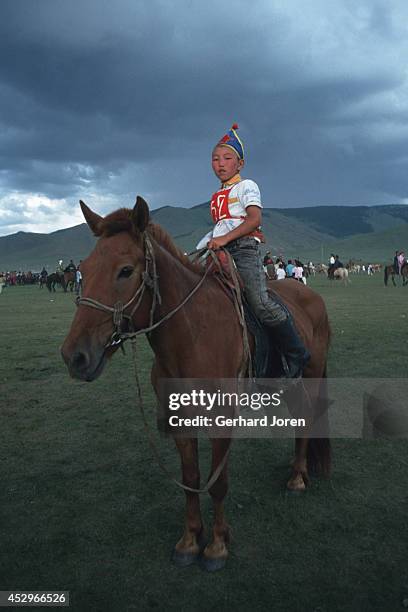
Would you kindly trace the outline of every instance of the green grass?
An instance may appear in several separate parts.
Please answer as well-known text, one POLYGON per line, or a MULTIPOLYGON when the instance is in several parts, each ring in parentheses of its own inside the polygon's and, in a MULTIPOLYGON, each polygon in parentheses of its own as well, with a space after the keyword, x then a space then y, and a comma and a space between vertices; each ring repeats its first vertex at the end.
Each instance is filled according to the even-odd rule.
MULTIPOLYGON (((231 459, 231 486, 225 510, 234 533, 227 569, 211 576, 195 566, 181 570, 170 565, 170 553, 183 528, 184 495, 165 479, 151 454, 137 406, 131 357, 117 354, 101 378, 89 385, 70 380, 58 352, 75 310, 71 296, 58 293, 53 296, 34 287, 6 289, 0 297, 1 342, 0 349, 1 418, 0 441, 0 589, 70 589, 72 611, 177 610, 239 610, 342 611, 403 610, 402 600, 408 598, 407 451, 407 442, 334 440, 334 472, 330 481, 316 480, 304 496, 292 497, 284 494, 292 445, 287 440, 237 440, 231 459)), ((380 276, 353 278, 350 287, 330 283, 324 278, 311 279, 311 285, 324 295, 331 319, 333 337, 329 365, 330 377, 405 377, 408 357, 407 331, 408 287, 384 288, 380 276)), ((145 400, 154 427, 154 400, 149 383, 151 354, 145 341, 141 341, 139 366, 145 400)), ((171 441, 157 437, 162 456, 176 477, 179 473, 178 458, 171 441)), ((204 495, 202 505, 207 527, 211 517, 211 501, 204 495)), ((204 476, 208 467, 208 442, 201 443, 204 476)))

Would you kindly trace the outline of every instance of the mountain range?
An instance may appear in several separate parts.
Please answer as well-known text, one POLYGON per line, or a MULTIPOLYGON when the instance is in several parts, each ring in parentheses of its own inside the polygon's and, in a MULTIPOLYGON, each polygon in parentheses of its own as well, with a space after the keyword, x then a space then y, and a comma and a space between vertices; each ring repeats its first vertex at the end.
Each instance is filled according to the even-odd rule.
MULTIPOLYGON (((395 250, 408 248, 408 205, 385 205, 381 206, 327 206, 281 209, 263 208, 263 230, 267 240, 263 250, 270 249, 274 255, 281 254, 286 258, 297 258, 314 262, 327 261, 331 252, 339 255, 341 260, 346 261, 350 258, 367 262, 391 262, 395 250)), ((95 244, 95 240, 86 223, 47 234, 20 232, 0 238, 0 270, 40 270, 44 265, 49 271, 54 270, 59 259, 67 263, 72 258, 76 263, 87 256, 95 244)), ((151 211, 152 220, 165 228, 184 251, 194 250, 197 241, 212 228, 208 202, 189 208, 167 206, 151 211)))

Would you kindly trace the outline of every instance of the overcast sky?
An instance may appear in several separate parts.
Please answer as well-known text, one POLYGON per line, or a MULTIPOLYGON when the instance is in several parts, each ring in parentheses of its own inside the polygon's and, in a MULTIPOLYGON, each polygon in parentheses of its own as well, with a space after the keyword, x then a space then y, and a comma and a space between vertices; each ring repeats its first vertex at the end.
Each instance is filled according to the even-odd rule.
POLYGON ((265 207, 408 203, 408 2, 404 0, 160 0, 0 0, 0 235, 23 231, 48 232, 82 222, 77 201, 80 197, 101 214, 122 206, 132 206, 138 193, 154 208, 166 205, 190 206, 206 201, 219 185, 210 167, 211 148, 235 121, 246 148, 247 162, 244 175, 259 182, 265 207))

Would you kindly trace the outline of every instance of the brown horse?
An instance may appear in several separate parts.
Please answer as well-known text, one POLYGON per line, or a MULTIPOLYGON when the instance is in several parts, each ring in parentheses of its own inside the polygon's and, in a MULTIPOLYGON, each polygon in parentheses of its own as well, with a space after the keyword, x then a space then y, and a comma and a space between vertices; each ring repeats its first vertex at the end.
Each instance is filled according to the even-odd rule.
POLYGON ((65 270, 64 273, 64 277, 65 287, 64 291, 67 293, 68 289, 72 292, 73 292, 75 285, 76 279, 76 275, 75 271, 69 270, 65 270))
MULTIPOLYGON (((389 265, 384 267, 384 283, 386 287, 388 284, 389 277, 391 277, 392 282, 394 286, 396 286, 395 279, 395 275, 399 276, 398 275, 393 265, 389 265)), ((404 263, 401 269, 401 275, 403 286, 408 285, 408 263, 404 263)))
MULTIPOLYGON (((114 328, 111 312, 88 307, 97 303, 113 306, 119 302, 126 304, 138 295, 138 308, 130 314, 130 306, 126 310, 136 330, 149 327, 153 292, 151 288, 143 292, 145 274, 153 253, 161 297, 154 310, 154 320, 158 321, 183 302, 186 296, 203 280, 202 287, 170 319, 149 333, 148 338, 155 355, 151 378, 156 394, 160 394, 159 380, 165 378, 236 378, 242 364, 243 350, 243 333, 233 303, 214 278, 206 275, 202 266, 189 260, 175 245, 167 233, 159 226, 149 221, 149 210, 145 201, 138 196, 134 209, 120 209, 104 218, 93 212, 81 201, 81 207, 88 225, 99 239, 91 255, 80 264, 83 276, 83 296, 62 349, 62 355, 73 378, 89 381, 96 379, 102 372, 107 360, 118 349, 111 341, 114 328)), ((205 569, 211 571, 223 567, 228 554, 229 530, 224 514, 224 500, 228 488, 226 456, 232 439, 212 439, 212 464, 210 477, 223 464, 222 471, 208 489, 214 504, 214 522, 211 542, 203 549, 203 527, 197 490, 200 485, 197 438, 174 439, 181 457, 183 484, 191 489, 186 490, 186 517, 184 533, 174 549, 173 560, 180 566, 191 564, 199 557, 205 569)), ((295 319, 297 327, 312 356, 304 376, 320 380, 320 385, 326 385, 326 362, 330 332, 326 310, 322 298, 301 283, 283 280, 273 283, 273 287, 281 295, 295 319)), ((328 474, 330 466, 330 441, 326 438, 297 438, 288 489, 295 492, 304 490, 309 481, 308 471, 315 470, 328 474)))
POLYGON ((56 290, 55 288, 58 283, 66 293, 66 286, 64 276, 61 272, 61 274, 57 273, 52 273, 47 276, 46 282, 46 286, 50 292, 55 292, 56 290))

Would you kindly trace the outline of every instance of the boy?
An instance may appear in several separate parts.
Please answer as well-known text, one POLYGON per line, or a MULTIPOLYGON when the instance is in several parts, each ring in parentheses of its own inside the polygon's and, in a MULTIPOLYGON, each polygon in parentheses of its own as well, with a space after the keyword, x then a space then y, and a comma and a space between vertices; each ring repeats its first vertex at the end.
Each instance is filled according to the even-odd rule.
POLYGON ((254 181, 241 178, 240 171, 244 165, 244 147, 236 132, 238 125, 233 123, 231 130, 221 138, 212 153, 212 168, 221 182, 221 188, 212 196, 210 210, 215 226, 197 245, 198 250, 207 245, 209 249, 218 249, 224 247, 230 252, 244 284, 247 301, 261 322, 270 329, 274 337, 286 359, 288 367, 286 375, 289 379, 301 376, 304 367, 310 358, 310 354, 304 346, 294 327, 291 317, 284 308, 268 294, 259 246, 263 238, 260 228, 262 219, 261 211, 262 207, 259 189, 254 181))

